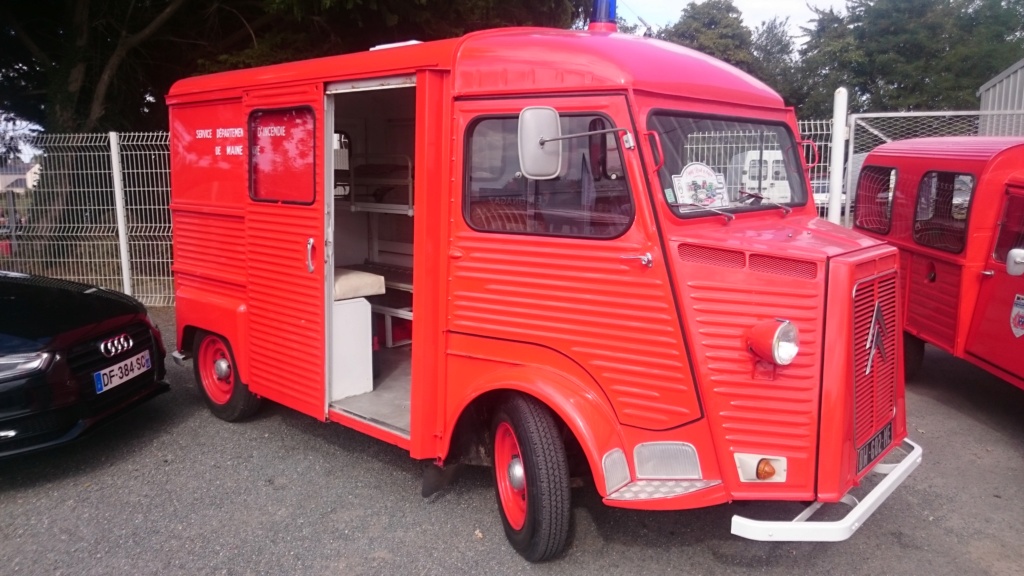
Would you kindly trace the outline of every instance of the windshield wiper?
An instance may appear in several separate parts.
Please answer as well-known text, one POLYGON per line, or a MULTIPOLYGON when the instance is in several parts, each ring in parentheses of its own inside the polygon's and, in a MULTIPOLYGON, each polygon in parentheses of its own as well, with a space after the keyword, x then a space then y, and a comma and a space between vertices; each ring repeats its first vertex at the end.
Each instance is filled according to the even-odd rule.
POLYGON ((739 194, 745 195, 760 200, 762 204, 766 204, 777 207, 783 210, 784 216, 789 214, 793 211, 790 207, 771 201, 761 194, 744 190, 739 190, 739 194))
POLYGON ((721 215, 727 219, 727 223, 736 218, 733 214, 723 211, 707 206, 703 206, 699 204, 693 203, 677 202, 672 205, 677 206, 683 206, 697 208, 701 210, 709 211, 721 215))

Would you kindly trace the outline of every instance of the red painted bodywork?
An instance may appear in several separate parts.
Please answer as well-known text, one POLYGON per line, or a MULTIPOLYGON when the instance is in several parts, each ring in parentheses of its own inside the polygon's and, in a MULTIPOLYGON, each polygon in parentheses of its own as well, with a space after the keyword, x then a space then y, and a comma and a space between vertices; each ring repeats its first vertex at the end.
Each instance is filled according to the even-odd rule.
MULTIPOLYGON (((663 109, 781 123, 798 136, 794 114, 768 86, 712 58, 672 44, 619 34, 532 29, 507 29, 470 34, 463 38, 191 78, 176 83, 168 96, 172 138, 172 200, 178 343, 194 328, 222 334, 232 345, 241 379, 256 393, 320 419, 332 420, 407 449, 413 458, 445 460, 460 416, 480 397, 502 389, 532 395, 550 408, 582 446, 601 495, 607 496, 601 459, 611 450, 624 450, 633 476, 633 447, 644 442, 689 442, 698 452, 702 476, 719 484, 677 497, 632 502, 607 500, 610 505, 650 509, 685 509, 740 499, 838 500, 868 472, 857 469, 854 430, 854 310, 850 295, 856 282, 896 268, 896 251, 880 242, 817 219, 812 201, 786 215, 778 209, 747 212, 728 223, 718 215, 680 220, 657 193, 657 163, 645 133, 650 112, 663 109), (322 132, 326 83, 406 75, 416 77, 415 226, 414 305, 410 431, 405 437, 328 408, 326 400, 324 258, 306 273, 307 240, 324 249, 324 171, 315 173, 315 201, 308 205, 253 202, 245 157, 216 156, 195 130, 216 126, 248 127, 249 111, 263 107, 311 107, 322 132), (605 115, 633 134, 639 146, 623 151, 636 216, 624 235, 607 240, 482 233, 471 229, 463 216, 464 131, 475 116, 514 113, 531 104, 605 115), (800 353, 792 365, 766 369, 749 349, 747 336, 754 323, 785 316, 800 328, 800 353), (786 483, 741 482, 733 455, 740 452, 787 457, 790 466, 786 483), (651 267, 623 258, 652 253, 651 267)), ((895 406, 893 448, 906 436, 902 370, 891 385, 895 406)), ((890 368, 898 366, 898 331, 892 330, 890 368)), ((322 138, 317 143, 317 163, 323 158, 322 138)))
POLYGON ((1016 293, 1024 293, 1024 282, 1006 275, 1006 265, 993 259, 994 245, 1009 194, 1024 194, 1024 139, 1017 137, 943 137, 905 140, 879 146, 867 156, 863 165, 897 169, 889 234, 880 234, 867 230, 860 231, 887 241, 899 249, 906 332, 985 369, 1024 389, 1024 355, 1010 328, 1011 310, 1016 293), (975 186, 968 209, 966 244, 961 252, 953 253, 922 245, 915 240, 913 226, 918 185, 923 175, 931 170, 968 174, 975 178, 975 186))

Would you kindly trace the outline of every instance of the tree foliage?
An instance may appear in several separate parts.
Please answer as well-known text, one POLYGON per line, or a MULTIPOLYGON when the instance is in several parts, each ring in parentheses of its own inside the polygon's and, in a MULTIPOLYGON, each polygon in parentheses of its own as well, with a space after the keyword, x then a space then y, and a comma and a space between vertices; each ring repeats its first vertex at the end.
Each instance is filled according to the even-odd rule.
POLYGON ((707 0, 701 4, 692 1, 683 9, 681 19, 670 27, 662 29, 658 34, 659 38, 680 44, 715 57, 745 71, 752 72, 754 68, 754 57, 752 53, 752 31, 744 25, 741 14, 731 0, 707 0))
POLYGON ((167 125, 163 97, 175 80, 195 74, 361 50, 376 44, 414 39, 429 40, 450 37, 485 28, 515 25, 569 26, 584 19, 592 0, 39 0, 35 2, 1 2, 0 11, 0 110, 55 132, 162 129, 167 125))
POLYGON ((787 102, 793 102, 799 98, 801 94, 797 76, 794 41, 789 31, 789 20, 776 17, 754 28, 751 50, 753 58, 753 74, 767 84, 775 88, 787 102))
MULTIPOLYGON (((801 116, 811 118, 827 118, 833 115, 833 96, 836 89, 843 87, 850 89, 856 84, 855 70, 863 69, 863 55, 845 16, 830 9, 826 10, 814 9, 815 18, 811 20, 810 26, 801 28, 806 40, 800 49, 797 67, 799 94, 793 102, 799 105, 801 116)), ((865 107, 857 98, 855 94, 850 94, 850 112, 864 111, 865 107)))
MULTIPOLYGON (((362 50, 379 43, 454 37, 474 30, 513 25, 581 27, 593 0, 37 0, 33 2, 0 2, 0 113, 56 132, 165 129, 164 95, 176 79, 196 74, 362 50)), ((749 29, 732 0, 693 0, 681 8, 679 21, 659 29, 658 37, 702 51, 749 72, 777 90, 804 117, 830 115, 833 91, 841 85, 851 89, 851 111, 928 110, 976 107, 978 87, 1024 55, 1024 0, 848 0, 846 11, 821 10, 803 31, 803 42, 797 49, 785 20, 773 19, 749 29)))
POLYGON ((787 23, 776 18, 749 31, 731 0, 707 0, 703 3, 689 2, 677 24, 663 30, 659 37, 708 53, 749 72, 776 89, 804 117, 830 117, 834 91, 841 86, 850 89, 850 111, 892 111, 966 109, 978 106, 977 90, 983 83, 1024 56, 1024 0, 848 0, 845 12, 812 8, 815 17, 802 31, 805 39, 795 58, 787 23))

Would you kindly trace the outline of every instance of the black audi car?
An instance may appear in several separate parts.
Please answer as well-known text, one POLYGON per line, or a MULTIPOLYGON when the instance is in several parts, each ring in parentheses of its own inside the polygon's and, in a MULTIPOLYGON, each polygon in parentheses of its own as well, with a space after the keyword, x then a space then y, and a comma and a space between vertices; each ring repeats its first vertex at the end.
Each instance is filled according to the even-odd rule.
POLYGON ((142 304, 129 296, 88 285, 50 278, 0 271, 0 458, 56 446, 78 438, 101 422, 169 390, 165 379, 165 351, 159 332, 142 304))

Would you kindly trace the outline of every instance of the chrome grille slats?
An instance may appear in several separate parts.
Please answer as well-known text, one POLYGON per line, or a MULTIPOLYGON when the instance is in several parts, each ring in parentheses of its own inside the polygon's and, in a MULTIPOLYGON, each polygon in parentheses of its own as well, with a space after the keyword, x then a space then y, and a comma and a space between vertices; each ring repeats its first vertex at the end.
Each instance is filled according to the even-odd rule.
POLYGON ((892 272, 860 281, 855 285, 853 298, 854 312, 853 344, 854 364, 854 441, 856 446, 860 446, 866 442, 894 416, 896 396, 898 319, 897 315, 897 274, 892 272), (885 329, 875 328, 882 340, 881 348, 875 350, 875 357, 871 360, 872 350, 868 345, 871 338, 872 322, 875 316, 876 306, 880 307, 885 329))

